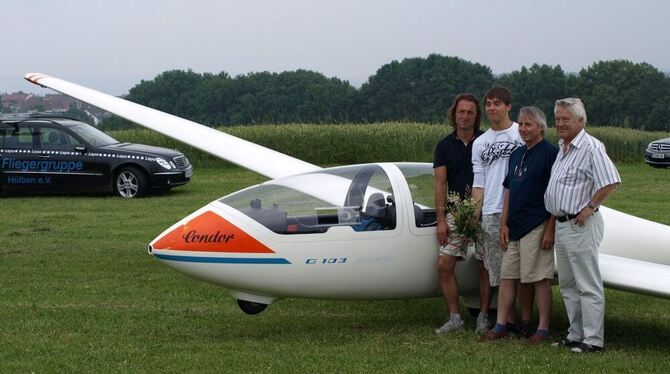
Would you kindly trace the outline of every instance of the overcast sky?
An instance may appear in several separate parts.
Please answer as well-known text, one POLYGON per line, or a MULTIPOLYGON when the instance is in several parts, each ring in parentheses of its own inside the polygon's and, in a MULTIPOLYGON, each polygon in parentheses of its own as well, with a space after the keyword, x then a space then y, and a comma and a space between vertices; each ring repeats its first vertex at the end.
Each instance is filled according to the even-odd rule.
POLYGON ((670 1, 660 0, 615 1, 595 0, 497 0, 415 0, 411 1, 375 0, 109 0, 0 0, 1 59, 0 68, 0 92, 18 91, 48 93, 21 79, 26 72, 42 72, 116 95, 124 94, 142 79, 148 80, 169 69, 190 69, 198 73, 226 71, 233 76, 250 72, 307 69, 343 79, 359 87, 384 64, 409 57, 424 57, 432 53, 459 57, 489 66, 495 74, 509 72, 534 63, 560 65, 568 72, 575 72, 600 60, 624 59, 648 63, 663 71, 670 71, 670 1))

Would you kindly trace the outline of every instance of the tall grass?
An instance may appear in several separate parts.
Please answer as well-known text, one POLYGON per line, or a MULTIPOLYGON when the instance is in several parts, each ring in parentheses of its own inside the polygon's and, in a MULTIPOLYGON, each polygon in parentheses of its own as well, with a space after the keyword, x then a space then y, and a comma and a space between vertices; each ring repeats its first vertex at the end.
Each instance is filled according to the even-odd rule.
MULTIPOLYGON (((320 165, 346 164, 387 161, 417 161, 428 162, 432 161, 435 144, 452 130, 450 126, 413 123, 382 123, 361 125, 353 124, 329 125, 301 124, 285 125, 265 125, 230 127, 221 127, 219 130, 309 162, 320 165)), ((658 132, 647 132, 631 129, 608 127, 588 128, 589 132, 604 143, 611 158, 616 162, 633 162, 641 160, 648 143, 661 137, 670 137, 670 133, 658 132)), ((132 129, 134 130, 112 131, 111 135, 122 141, 142 143, 180 149, 184 152, 196 167, 218 167, 228 165, 224 162, 182 143, 145 129, 132 129)), ((554 127, 547 131, 547 139, 556 144, 558 140, 554 127)))

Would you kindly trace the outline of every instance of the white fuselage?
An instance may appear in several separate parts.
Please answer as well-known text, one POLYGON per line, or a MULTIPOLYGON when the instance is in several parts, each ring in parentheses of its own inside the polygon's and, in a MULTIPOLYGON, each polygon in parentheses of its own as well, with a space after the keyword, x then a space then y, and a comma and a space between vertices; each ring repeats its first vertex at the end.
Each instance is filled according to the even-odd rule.
MULTIPOLYGON (((255 302, 270 303, 277 298, 292 297, 342 299, 378 299, 437 296, 441 294, 437 274, 437 245, 434 226, 419 227, 415 224, 414 207, 409 185, 395 164, 378 164, 388 175, 393 186, 396 214, 396 226, 393 230, 358 232, 347 225, 330 227, 326 232, 301 235, 288 235, 275 233, 240 211, 219 201, 214 201, 173 226, 152 242, 152 254, 180 272, 230 289, 236 297, 255 302), (155 243, 170 232, 187 226, 189 230, 198 225, 194 219, 206 212, 214 213, 260 242, 275 253, 236 253, 234 249, 223 252, 180 251, 178 246, 167 249, 156 248, 155 243)), ((653 271, 655 264, 661 276, 666 275, 670 264, 667 247, 658 243, 670 243, 670 228, 608 209, 604 207, 602 211, 606 224, 605 236, 601 248, 604 283, 618 288, 631 289, 628 285, 620 281, 622 276, 641 277, 636 266, 642 263, 647 271, 653 271), (607 267, 614 269, 609 275, 607 267)), ((477 267, 471 248, 465 261, 460 262, 456 268, 460 295, 477 296, 479 287, 477 267)), ((302 186, 302 190, 319 189, 318 178, 311 176, 314 186, 302 186)), ((638 287, 634 290, 660 295, 665 293, 638 287)), ((329 189, 337 188, 330 184, 329 189)))

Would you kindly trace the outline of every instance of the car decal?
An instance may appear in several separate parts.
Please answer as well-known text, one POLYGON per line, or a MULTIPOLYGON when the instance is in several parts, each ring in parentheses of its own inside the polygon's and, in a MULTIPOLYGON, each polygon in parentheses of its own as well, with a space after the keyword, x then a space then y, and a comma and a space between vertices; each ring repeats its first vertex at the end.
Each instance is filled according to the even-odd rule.
POLYGON ((4 170, 7 172, 11 172, 11 174, 25 174, 30 175, 34 174, 45 175, 70 175, 93 176, 98 176, 105 175, 102 173, 79 172, 61 172, 53 171, 55 172, 43 171, 33 171, 11 170, 4 170))
POLYGON ((2 159, 1 168, 7 170, 13 170, 27 172, 34 172, 38 171, 43 172, 54 172, 67 173, 73 171, 73 172, 82 171, 84 167, 84 163, 81 161, 46 160, 21 160, 11 157, 6 157, 2 159))
POLYGON ((43 150, 29 149, 0 149, 0 153, 13 154, 32 154, 49 155, 72 156, 84 157, 101 158, 106 158, 127 159, 149 161, 156 161, 155 157, 140 156, 134 155, 109 153, 89 152, 84 153, 76 151, 43 150))
POLYGON ((51 177, 44 177, 22 176, 14 176, 10 175, 6 177, 6 184, 9 185, 49 185, 53 183, 51 177))

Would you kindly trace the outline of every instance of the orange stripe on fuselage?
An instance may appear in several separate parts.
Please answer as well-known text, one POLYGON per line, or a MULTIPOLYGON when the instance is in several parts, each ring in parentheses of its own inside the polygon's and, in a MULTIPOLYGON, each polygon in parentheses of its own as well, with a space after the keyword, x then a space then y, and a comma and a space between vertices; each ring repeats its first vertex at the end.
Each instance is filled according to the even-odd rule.
POLYGON ((255 253, 276 253, 242 230, 217 214, 211 211, 207 211, 175 229, 159 239, 153 246, 154 249, 165 250, 197 251, 214 252, 255 253))

